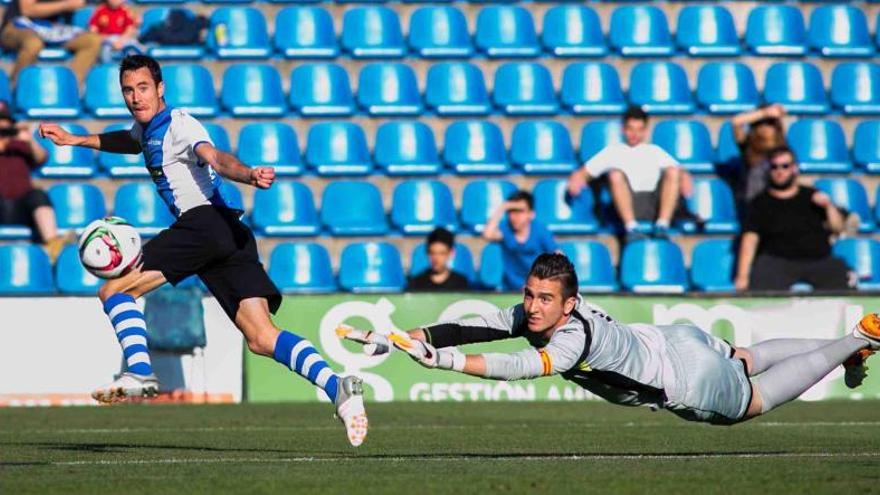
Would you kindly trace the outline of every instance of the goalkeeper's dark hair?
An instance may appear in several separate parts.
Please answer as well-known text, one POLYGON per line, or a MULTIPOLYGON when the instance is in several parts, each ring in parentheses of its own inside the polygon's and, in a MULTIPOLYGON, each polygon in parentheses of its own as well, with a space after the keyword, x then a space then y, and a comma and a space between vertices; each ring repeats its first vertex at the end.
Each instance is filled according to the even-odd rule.
POLYGON ((141 68, 146 68, 149 70, 153 80, 156 85, 163 81, 160 64, 154 58, 144 55, 136 54, 125 56, 120 63, 119 70, 119 75, 120 85, 122 82, 122 77, 125 72, 130 71, 137 70, 141 68))
POLYGON ((564 299, 575 296, 578 291, 578 278, 574 267, 570 260, 563 254, 555 253, 543 253, 537 257, 532 265, 528 275, 530 277, 535 277, 541 280, 555 280, 559 281, 562 287, 562 294, 564 299))

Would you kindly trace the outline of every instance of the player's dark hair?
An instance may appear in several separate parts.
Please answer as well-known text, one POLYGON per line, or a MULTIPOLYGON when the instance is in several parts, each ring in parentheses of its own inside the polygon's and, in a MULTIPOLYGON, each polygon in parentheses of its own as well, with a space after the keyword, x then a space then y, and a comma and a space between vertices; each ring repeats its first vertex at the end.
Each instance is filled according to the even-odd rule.
POLYGON ((121 84, 123 74, 128 71, 138 70, 145 67, 149 70, 153 80, 156 85, 163 81, 162 74, 160 65, 153 57, 137 54, 135 55, 128 55, 124 57, 120 63, 119 70, 119 79, 121 84))
POLYGON ((454 234, 442 227, 437 227, 427 237, 426 246, 431 247, 429 246, 435 243, 440 243, 445 245, 450 249, 454 247, 454 234))
POLYGON ((507 201, 524 201, 527 205, 530 210, 534 209, 534 199, 532 194, 527 191, 523 190, 518 190, 508 196, 507 201))
POLYGON ((647 113, 639 106, 631 105, 626 110, 623 114, 621 120, 624 124, 630 120, 639 120, 643 122, 647 123, 648 119, 647 113))
POLYGON ((793 150, 789 146, 783 145, 773 148, 767 152, 767 161, 771 162, 779 156, 782 155, 787 154, 791 155, 794 161, 797 162, 797 157, 793 150))
POLYGON ((555 280, 559 281, 562 287, 562 295, 565 300, 576 295, 578 291, 578 278, 574 267, 570 260, 563 254, 557 253, 543 253, 536 258, 532 265, 528 275, 530 277, 535 277, 541 280, 555 280))

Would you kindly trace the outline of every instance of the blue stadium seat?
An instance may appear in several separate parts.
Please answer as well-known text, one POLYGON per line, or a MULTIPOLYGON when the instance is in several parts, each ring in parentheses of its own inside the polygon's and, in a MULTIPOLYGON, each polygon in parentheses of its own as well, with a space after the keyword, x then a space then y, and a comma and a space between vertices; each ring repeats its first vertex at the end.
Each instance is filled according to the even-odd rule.
POLYGON ((123 218, 133 225, 142 236, 153 236, 172 224, 175 220, 168 207, 159 196, 154 185, 145 181, 122 184, 115 192, 113 214, 123 218))
POLYGON ((307 58, 334 58, 338 56, 339 51, 332 19, 328 11, 323 8, 307 6, 284 7, 276 16, 275 25, 274 45, 277 52, 288 58, 302 59, 307 58))
POLYGON ((104 201, 103 193, 93 184, 85 183, 81 184, 56 184, 50 187, 47 192, 55 211, 58 229, 63 231, 81 229, 92 221, 107 216, 107 211, 104 201))
POLYGON ((741 152, 734 138, 731 122, 726 120, 719 128, 715 158, 714 162, 724 167, 737 166, 741 166, 741 152))
POLYGON ((238 141, 238 156, 247 166, 270 166, 274 168, 277 175, 285 175, 289 176, 302 174, 303 168, 303 163, 296 133, 289 125, 279 122, 261 122, 245 124, 240 131, 238 141))
POLYGON ((807 53, 807 33, 803 17, 799 8, 792 5, 759 5, 749 13, 745 35, 745 44, 751 52, 759 55, 772 56, 801 56, 807 53))
POLYGON ((765 101, 770 104, 779 103, 784 105, 789 113, 802 114, 823 114, 828 112, 830 108, 821 74, 816 66, 805 62, 781 62, 773 65, 768 69, 765 76, 764 95, 765 101))
MULTIPOLYGON (((476 282, 477 276, 474 264, 473 256, 466 244, 456 242, 454 245, 454 253, 449 262, 449 268, 465 277, 472 286, 476 282)), ((414 247, 411 254, 411 258, 409 274, 414 277, 429 269, 430 265, 427 252, 427 247, 423 242, 414 247)))
POLYGON ((570 241, 560 243, 559 248, 567 256, 574 266, 578 277, 579 291, 584 292, 613 292, 619 289, 615 268, 613 264, 607 247, 599 242, 588 240, 570 241))
POLYGON ((33 119, 58 118, 75 118, 80 115, 81 109, 79 91, 76 78, 71 69, 65 66, 30 65, 26 67, 19 73, 15 91, 15 110, 26 118, 33 119))
POLYGON ((608 51, 598 15, 593 9, 582 5, 557 5, 548 10, 544 16, 541 40, 545 50, 557 57, 604 57, 608 51))
POLYGON ((733 279, 736 255, 734 251, 734 242, 730 239, 705 239, 694 246, 692 255, 691 280, 694 289, 705 292, 731 292, 735 290, 733 279))
POLYGON ((477 234, 481 233, 489 217, 506 199, 510 195, 518 189, 514 184, 506 180, 472 180, 465 185, 462 193, 461 210, 461 220, 464 227, 477 234))
POLYGON ((568 131, 562 123, 552 120, 541 121, 527 120, 514 125, 511 141, 510 159, 513 164, 528 174, 538 174, 549 173, 554 174, 571 172, 578 164, 568 131))
POLYGON ((258 233, 269 236, 314 236, 319 234, 321 228, 312 193, 308 186, 302 183, 288 180, 282 180, 275 183, 271 188, 263 190, 259 189, 255 191, 251 222, 254 228, 258 233))
POLYGON ((218 103, 211 74, 205 66, 193 64, 166 64, 162 69, 165 86, 165 101, 170 106, 184 109, 192 115, 198 117, 215 117, 219 111, 218 103))
POLYGON ((211 140, 216 148, 222 151, 230 153, 232 152, 229 136, 225 128, 220 124, 208 122, 203 124, 211 140))
POLYGON ((581 163, 586 162, 602 149, 611 144, 619 143, 623 142, 622 130, 620 120, 598 120, 587 122, 584 126, 581 133, 579 159, 581 163))
POLYGON ((273 65, 265 64, 235 64, 228 67, 224 73, 221 94, 221 101, 224 108, 234 117, 278 117, 284 115, 286 108, 285 99, 280 76, 273 65))
MULTIPOLYGON (((38 176, 56 178, 86 178, 91 177, 96 174, 95 155, 93 150, 84 147, 62 146, 57 146, 48 139, 39 137, 39 130, 35 130, 35 140, 46 150, 48 155, 46 163, 36 171, 38 176)), ((80 135, 88 134, 86 128, 79 124, 63 124, 62 128, 73 134, 80 135)))
POLYGON ((846 115, 875 115, 880 114, 880 65, 872 63, 857 62, 837 64, 832 74, 831 89, 831 99, 834 106, 842 110, 846 115))
POLYGON ((867 194, 863 186, 858 180, 850 178, 823 178, 815 181, 814 186, 815 188, 828 194, 831 198, 832 202, 838 206, 858 215, 860 220, 859 229, 860 232, 872 232, 875 228, 874 216, 869 205, 867 194))
POLYGON ((94 296, 104 281, 85 270, 80 260, 77 246, 73 245, 68 245, 63 248, 60 254, 55 267, 55 278, 57 286, 59 292, 66 295, 71 295, 94 296))
POLYGON ((355 110, 355 103, 350 84, 348 74, 344 68, 337 64, 331 63, 301 64, 293 70, 290 76, 290 92, 289 101, 292 108, 304 116, 344 116, 351 115, 355 110))
POLYGON ((534 57, 540 54, 541 50, 535 30, 533 18, 527 9, 517 6, 490 6, 482 8, 477 17, 474 43, 479 51, 484 53, 491 58, 524 57, 534 57))
POLYGON ((0 245, 0 294, 8 295, 17 294, 49 294, 56 292, 50 263, 46 254, 40 246, 31 244, 0 245))
POLYGON ((268 273, 270 278, 283 293, 329 293, 337 291, 338 287, 333 272, 329 255, 326 249, 322 245, 315 243, 284 243, 276 246, 271 252, 268 273))
POLYGON ((853 140, 853 156, 856 163, 862 168, 870 173, 880 173, 880 121, 877 120, 861 121, 855 129, 853 140))
POLYGON ((564 70, 560 96, 561 103, 566 110, 578 115, 591 114, 620 114, 626 109, 627 104, 622 91, 617 71, 610 64, 603 62, 580 62, 568 65, 564 70))
POLYGON ((433 133, 426 124, 416 121, 394 121, 381 124, 377 129, 375 139, 374 159, 377 166, 389 175, 429 175, 438 174, 442 167, 433 133))
POLYGON ((371 242, 361 243, 351 243, 343 249, 340 259, 339 284, 343 290, 358 293, 391 292, 400 292, 405 289, 406 281, 399 252, 394 245, 384 242, 371 242))
POLYGON ((488 121, 458 121, 447 127, 444 142, 443 160, 458 174, 500 174, 507 173, 509 169, 503 135, 497 125, 488 121))
POLYGON ((706 109, 713 114, 730 114, 742 112, 755 108, 760 103, 760 98, 753 73, 745 64, 733 62, 711 62, 702 66, 698 74, 696 95, 700 106, 706 109))
POLYGON ((358 104, 371 116, 411 116, 418 115, 422 110, 421 98, 415 74, 409 66, 401 63, 377 63, 364 66, 360 71, 357 96, 358 104))
POLYGON ((464 58, 472 56, 473 50, 465 16, 459 9, 448 6, 431 6, 429 7, 421 7, 413 12, 410 19, 408 41, 411 50, 421 58, 464 58))
POLYGON ((479 286, 484 289, 498 291, 502 290, 503 274, 504 270, 500 245, 494 242, 485 245, 481 253, 481 256, 478 277, 479 286))
POLYGON ((740 44, 733 18, 729 11, 721 6, 710 5, 690 6, 686 7, 679 12, 677 24, 676 43, 681 50, 692 56, 704 56, 708 57, 721 56, 736 56, 740 54, 740 44))
POLYGON ((647 5, 643 6, 624 6, 616 8, 612 13, 609 31, 609 39, 611 47, 625 57, 644 57, 653 56, 668 57, 674 53, 674 48, 666 17, 662 10, 654 6, 647 5))
POLYGON ((321 217, 323 225, 331 235, 340 236, 354 236, 383 235, 388 232, 388 224, 382 202, 381 194, 376 186, 367 182, 345 181, 336 181, 328 184, 323 193, 321 204, 321 217))
POLYGON ((425 95, 426 105, 442 116, 471 115, 486 115, 492 110, 482 72, 478 67, 470 63, 458 62, 445 62, 432 65, 428 70, 425 95))
POLYGON ((410 180, 399 183, 394 190, 391 211, 391 222, 402 233, 408 235, 421 235, 429 233, 436 227, 442 227, 454 232, 458 229, 458 222, 452 195, 447 185, 435 180, 410 180))
POLYGON ((126 118, 130 115, 120 90, 118 66, 113 64, 102 64, 94 67, 90 70, 86 78, 85 85, 88 89, 84 95, 84 105, 87 111, 99 118, 126 118))
POLYGON ((869 57, 875 55, 875 48, 868 29, 867 20, 862 10, 850 5, 824 5, 816 8, 811 12, 808 38, 810 47, 824 57, 869 57))
POLYGON ((206 41, 207 46, 221 59, 254 59, 265 58, 271 55, 272 50, 266 20, 261 11, 251 7, 222 7, 213 11, 210 20, 206 41))
MULTIPOLYGON (((82 28, 88 30, 88 24, 95 11, 95 6, 86 6, 78 9, 73 13, 73 17, 71 23, 74 26, 82 28)), ((3 3, 8 3, 4 1, 3 3)))
POLYGON ((688 280, 681 250, 677 245, 668 240, 649 239, 631 242, 623 248, 620 265, 621 281, 624 289, 638 293, 684 293, 688 288, 688 280))
MULTIPOLYGON (((199 60, 203 58, 205 54, 205 49, 200 45, 178 45, 152 44, 147 50, 147 54, 158 59, 172 59, 199 60)), ((163 23, 172 9, 169 7, 148 8, 143 13, 140 34, 142 35, 149 31, 152 27, 163 23)), ((173 9, 181 9, 191 20, 195 21, 195 15, 190 9, 176 5, 173 9)))
MULTIPOLYGON (((703 228, 704 232, 710 234, 720 234, 735 233, 739 231, 739 223, 733 194, 727 183, 717 178, 702 178, 694 180, 694 188, 693 195, 687 199, 687 209, 705 221, 703 228)), ((688 222, 680 226, 684 232, 694 232, 696 227, 688 222)))
POLYGON ((567 194, 567 181, 562 179, 543 179, 536 184, 533 191, 534 195, 536 218, 546 225, 551 232, 561 234, 588 234, 595 233, 598 229, 598 221, 594 214, 594 203, 592 191, 588 189, 583 190, 581 194, 573 198, 567 194))
POLYGON ((652 136, 652 141, 678 160, 682 166, 693 173, 714 173, 714 151, 709 131, 701 121, 693 120, 686 121, 682 120, 666 120, 657 123, 654 128, 652 136))
POLYGON ((847 147, 843 130, 837 121, 809 119, 801 119, 794 122, 788 129, 787 140, 798 159, 800 166, 800 171, 804 173, 848 173, 852 171, 853 167, 847 147))
POLYGON ((306 150, 306 163, 320 175, 365 175, 370 173, 373 167, 369 151, 364 133, 360 126, 351 122, 323 122, 312 126, 309 132, 306 150))
POLYGON ((386 7, 374 6, 357 7, 345 12, 343 19, 343 27, 341 43, 344 50, 354 58, 398 58, 404 56, 407 50, 401 30, 400 23, 396 12, 386 7))
POLYGON ((31 240, 34 233, 28 225, 16 224, 0 224, 0 240, 31 240))
POLYGON ((10 88, 10 82, 8 77, 5 71, 0 70, 0 101, 13 102, 12 94, 10 88))
POLYGON ((553 86, 552 77, 548 69, 537 63, 516 62, 518 63, 507 63, 498 67, 495 74, 493 98, 495 105, 508 115, 552 115, 558 112, 559 107, 553 86))
POLYGON ((874 239, 866 238, 846 238, 837 241, 832 248, 833 255, 844 260, 851 269, 857 274, 857 289, 862 290, 868 290, 873 291, 880 290, 880 242, 874 239))
POLYGON ((695 106, 687 77, 681 66, 670 62, 642 62, 633 67, 630 76, 629 99, 632 104, 640 106, 647 112, 653 114, 681 114, 690 113, 695 110, 695 106))

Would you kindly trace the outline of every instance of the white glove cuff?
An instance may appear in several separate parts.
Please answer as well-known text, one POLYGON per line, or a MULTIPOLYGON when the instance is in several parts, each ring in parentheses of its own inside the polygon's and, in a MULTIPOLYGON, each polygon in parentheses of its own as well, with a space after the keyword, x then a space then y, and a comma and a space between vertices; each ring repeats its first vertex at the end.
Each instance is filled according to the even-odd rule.
POLYGON ((452 347, 438 350, 437 353, 438 354, 437 367, 438 368, 460 372, 464 369, 466 361, 466 356, 456 348, 452 347))

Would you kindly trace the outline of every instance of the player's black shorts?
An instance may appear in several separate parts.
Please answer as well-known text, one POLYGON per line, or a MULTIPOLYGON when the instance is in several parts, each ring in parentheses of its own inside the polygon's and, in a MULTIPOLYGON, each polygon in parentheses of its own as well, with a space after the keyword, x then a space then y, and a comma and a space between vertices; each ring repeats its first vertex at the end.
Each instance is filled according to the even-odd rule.
POLYGON ((217 300, 230 318, 234 319, 241 301, 248 298, 263 297, 267 299, 270 311, 274 314, 280 306, 282 296, 260 263, 254 236, 250 229, 239 220, 237 212, 226 208, 204 205, 189 210, 182 214, 176 222, 144 245, 142 270, 159 270, 171 284, 175 285, 190 275, 197 274, 217 300))
MULTIPOLYGON (((9 224, 24 225, 34 228, 33 214, 36 209, 43 206, 52 206, 49 197, 43 190, 37 189, 32 189, 23 196, 15 199, 0 199, 0 224, 9 224)), ((34 229, 34 239, 40 241, 38 232, 34 229)))

